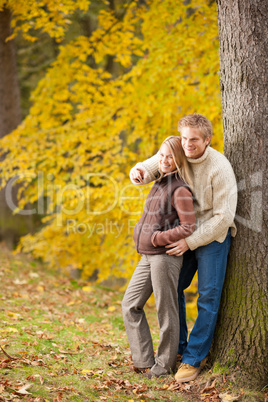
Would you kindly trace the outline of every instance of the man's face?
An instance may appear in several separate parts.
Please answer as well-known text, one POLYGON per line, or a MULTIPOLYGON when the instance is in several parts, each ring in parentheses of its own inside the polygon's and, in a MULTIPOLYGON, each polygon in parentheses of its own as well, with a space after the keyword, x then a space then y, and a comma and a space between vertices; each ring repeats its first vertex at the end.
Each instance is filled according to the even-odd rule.
POLYGON ((200 157, 204 154, 206 148, 210 141, 211 137, 209 137, 204 140, 203 136, 199 129, 197 128, 187 127, 183 127, 181 130, 181 141, 186 157, 196 159, 200 157))

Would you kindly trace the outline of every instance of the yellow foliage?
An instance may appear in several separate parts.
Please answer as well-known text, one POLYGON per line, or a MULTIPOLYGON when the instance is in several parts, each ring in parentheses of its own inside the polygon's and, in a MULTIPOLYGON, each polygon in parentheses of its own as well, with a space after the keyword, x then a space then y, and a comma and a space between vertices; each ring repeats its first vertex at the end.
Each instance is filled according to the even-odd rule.
MULTIPOLYGON (((19 209, 31 202, 35 211, 44 215, 42 228, 34 235, 30 234, 22 238, 19 249, 31 253, 54 267, 82 268, 85 278, 98 271, 100 281, 112 275, 129 278, 139 258, 134 249, 132 238, 133 227, 141 214, 146 196, 150 186, 139 187, 131 186, 128 177, 130 168, 137 162, 154 154, 166 136, 177 133, 177 120, 185 114, 196 112, 203 113, 212 121, 214 128, 214 146, 222 151, 221 111, 220 100, 217 19, 215 5, 209 6, 206 0, 196 0, 194 11, 182 2, 152 0, 144 7, 140 6, 138 1, 131 1, 125 9, 124 17, 117 19, 113 13, 104 10, 99 13, 98 27, 90 38, 80 37, 61 49, 60 54, 32 95, 32 108, 23 123, 10 135, 1 139, 0 147, 6 156, 2 164, 2 186, 16 174, 21 183, 19 209), (105 61, 108 55, 112 55, 122 67, 122 73, 115 77, 105 70, 105 61), (97 68, 91 68, 88 62, 90 56, 94 58, 97 68)), ((57 27, 47 27, 47 33, 59 37, 63 34, 64 16, 73 10, 75 6, 86 9, 88 1, 61 1, 64 6, 54 7, 58 0, 34 2, 29 17, 25 17, 21 0, 16 3, 17 10, 14 17, 14 24, 18 24, 19 18, 24 21, 24 29, 27 34, 32 20, 36 29, 53 9, 52 21, 57 21, 57 27), (47 15, 41 11, 43 2, 47 4, 47 15)), ((16 2, 9 0, 8 4, 12 8, 16 2)))
POLYGON ((12 26, 14 29, 14 34, 8 39, 12 39, 16 35, 18 31, 21 31, 25 38, 31 41, 35 41, 34 30, 40 30, 48 34, 52 37, 59 41, 64 37, 64 34, 70 22, 68 17, 78 9, 85 11, 89 8, 90 0, 26 0, 28 1, 20 0, 0 0, 0 12, 4 7, 9 9, 12 13, 12 26))

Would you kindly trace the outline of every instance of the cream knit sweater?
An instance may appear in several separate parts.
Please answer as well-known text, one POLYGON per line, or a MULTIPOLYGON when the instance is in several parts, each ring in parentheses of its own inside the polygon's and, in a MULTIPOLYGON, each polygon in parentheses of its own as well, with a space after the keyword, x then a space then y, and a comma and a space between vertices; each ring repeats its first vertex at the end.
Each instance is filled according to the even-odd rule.
MULTIPOLYGON (((231 228, 231 233, 234 238, 236 231, 234 220, 237 202, 237 188, 235 176, 231 165, 225 156, 208 146, 202 156, 197 159, 188 159, 193 171, 194 206, 196 217, 196 229, 193 234, 185 239, 190 249, 193 250, 197 248, 208 244, 215 240, 222 243, 226 237, 229 227, 231 228)), ((157 154, 142 163, 138 163, 135 167, 141 166, 145 169, 146 173, 143 184, 146 184, 156 179, 158 172, 158 156, 157 154)))

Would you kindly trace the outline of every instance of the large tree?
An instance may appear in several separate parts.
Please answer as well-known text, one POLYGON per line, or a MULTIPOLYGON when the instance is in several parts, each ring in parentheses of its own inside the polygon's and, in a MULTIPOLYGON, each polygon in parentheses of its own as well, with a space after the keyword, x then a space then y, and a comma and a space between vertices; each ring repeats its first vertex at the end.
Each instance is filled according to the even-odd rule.
MULTIPOLYGON (((112 4, 98 13, 97 29, 89 36, 80 36, 61 48, 59 54, 32 95, 32 108, 21 126, 12 133, 12 138, 21 145, 20 149, 6 137, 0 141, 0 145, 7 154, 2 167, 3 175, 7 182, 16 174, 20 176, 24 191, 20 195, 20 208, 27 202, 38 203, 38 211, 48 215, 41 221, 45 224, 34 236, 28 235, 21 240, 22 250, 42 259, 55 268, 62 267, 82 269, 85 275, 91 275, 98 268, 100 281, 112 275, 130 277, 138 257, 133 247, 132 229, 140 213, 147 188, 141 189, 130 185, 128 175, 130 166, 154 153, 165 137, 177 131, 177 121, 181 116, 198 110, 212 120, 215 132, 213 145, 220 149, 222 144, 220 112, 218 41, 216 4, 209 6, 206 0, 196 0, 194 10, 185 2, 154 0, 147 4, 137 0, 127 1, 121 11, 114 12, 112 4), (112 60, 120 67, 117 76, 110 73, 112 60)), ((42 10, 37 10, 36 15, 42 15, 42 10)))
POLYGON ((267 224, 267 191, 268 187, 266 170, 267 164, 267 55, 268 19, 266 2, 259 0, 218 0, 218 14, 220 43, 221 87, 225 144, 225 153, 233 167, 238 181, 239 197, 236 220, 238 233, 232 244, 222 301, 213 349, 213 358, 223 363, 236 363, 263 387, 268 377, 268 359, 267 330, 268 320, 267 285, 267 224))

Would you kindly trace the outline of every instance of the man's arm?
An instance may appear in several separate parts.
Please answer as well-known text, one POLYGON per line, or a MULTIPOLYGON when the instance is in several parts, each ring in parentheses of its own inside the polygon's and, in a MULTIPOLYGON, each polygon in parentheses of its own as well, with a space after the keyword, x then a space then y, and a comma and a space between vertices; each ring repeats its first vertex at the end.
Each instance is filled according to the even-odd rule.
POLYGON ((131 180, 133 184, 147 184, 153 181, 157 178, 158 174, 159 160, 158 154, 157 154, 152 157, 141 163, 140 162, 138 163, 131 169, 130 174, 130 180, 131 180))

